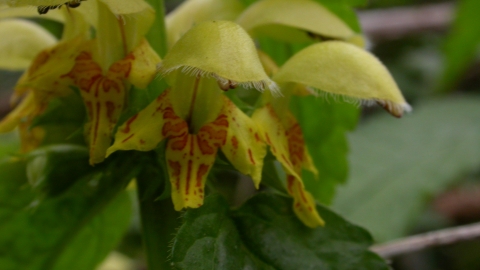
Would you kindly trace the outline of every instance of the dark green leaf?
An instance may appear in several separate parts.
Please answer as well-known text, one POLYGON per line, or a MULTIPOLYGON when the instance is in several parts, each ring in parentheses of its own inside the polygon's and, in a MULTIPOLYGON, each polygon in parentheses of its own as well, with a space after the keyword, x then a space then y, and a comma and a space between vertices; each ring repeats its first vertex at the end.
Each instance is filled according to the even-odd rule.
POLYGON ((343 0, 344 3, 353 7, 366 6, 368 2, 368 0, 343 0))
POLYGON ((209 269, 339 269, 343 270, 354 269, 389 269, 384 261, 367 250, 372 240, 368 233, 364 230, 347 222, 337 215, 319 205, 318 210, 327 223, 326 227, 311 229, 302 224, 296 217, 292 210, 292 200, 278 195, 263 193, 254 197, 238 210, 230 211, 224 199, 217 195, 213 195, 206 198, 205 205, 198 209, 186 211, 184 222, 175 239, 172 252, 172 260, 176 269, 192 269, 196 268, 209 269))
POLYGON ((19 160, 6 160, 0 163, 0 232, 0 269, 5 270, 27 269, 32 270, 52 269, 56 270, 71 269, 93 269, 107 254, 116 245, 129 223, 131 209, 127 196, 122 192, 127 184, 136 174, 137 162, 136 157, 128 156, 128 160, 117 155, 114 159, 110 159, 103 170, 96 170, 83 177, 60 196, 36 201, 37 195, 28 185, 26 173, 26 162, 19 160))
POLYGON ((49 102, 47 108, 43 114, 35 118, 32 123, 32 127, 43 125, 53 125, 51 124, 60 125, 82 125, 85 121, 86 113, 85 108, 80 95, 75 93, 64 97, 54 99, 49 102))
POLYGON ((187 211, 184 218, 184 222, 180 228, 173 244, 172 253, 172 261, 176 269, 227 269, 231 270, 240 269, 274 269, 261 261, 245 246, 233 221, 228 215, 228 205, 222 197, 218 195, 214 195, 206 198, 205 204, 201 208, 193 210, 187 211))
POLYGON ((308 149, 319 172, 319 176, 317 180, 312 173, 305 172, 302 177, 307 188, 318 201, 329 204, 333 198, 335 191, 335 186, 346 181, 348 174, 348 168, 347 155, 349 150, 346 135, 347 132, 355 127, 358 120, 359 112, 359 108, 351 104, 310 96, 312 97, 297 97, 293 99, 293 104, 292 108, 301 126, 308 149))
POLYGON ((89 153, 86 147, 74 145, 60 145, 56 145, 43 147, 31 152, 27 156, 28 161, 27 168, 27 174, 29 183, 35 188, 37 188, 48 196, 57 196, 74 184, 81 177, 93 171, 93 167, 89 165, 88 161, 89 157, 89 153))
POLYGON ((341 1, 337 0, 315 0, 326 7, 344 21, 350 28, 356 32, 361 32, 360 25, 357 16, 355 12, 352 8, 353 5, 357 6, 365 4, 366 0, 345 0, 341 1))
POLYGON ((82 100, 76 88, 72 90, 76 93, 63 97, 54 99, 50 101, 46 110, 32 121, 31 128, 38 127, 42 127, 45 131, 45 136, 42 141, 41 145, 48 145, 58 143, 67 143, 84 144, 83 127, 86 120, 86 111, 82 100))
POLYGON ((450 91, 463 72, 464 72, 474 57, 480 42, 480 27, 477 26, 478 22, 478 14, 480 14, 480 1, 476 0, 464 0, 458 2, 458 6, 456 18, 453 24, 451 32, 445 45, 445 61, 444 70, 442 76, 439 76, 440 80, 439 85, 439 90, 444 91, 450 91))
POLYGON ((351 177, 347 186, 340 188, 333 207, 351 220, 369 229, 378 241, 384 241, 405 235, 422 212, 427 201, 427 196, 441 192, 462 175, 478 168, 480 164, 480 96, 470 96, 431 101, 415 106, 414 112, 403 119, 397 120, 385 114, 371 119, 351 136, 352 153, 351 160, 351 177))
POLYGON ((0 134, 0 158, 2 158, 7 155, 17 153, 20 147, 20 144, 18 136, 16 132, 9 132, 11 133, 0 134))

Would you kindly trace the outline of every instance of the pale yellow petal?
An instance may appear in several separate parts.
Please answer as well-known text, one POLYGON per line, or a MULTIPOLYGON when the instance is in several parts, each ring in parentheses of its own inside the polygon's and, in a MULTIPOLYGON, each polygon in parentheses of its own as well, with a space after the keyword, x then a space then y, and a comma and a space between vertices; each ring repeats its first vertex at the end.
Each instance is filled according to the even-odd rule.
POLYGON ((122 61, 116 62, 104 75, 100 66, 94 62, 90 53, 84 51, 80 53, 76 59, 75 65, 69 73, 63 76, 70 78, 79 89, 88 115, 88 121, 84 129, 90 152, 90 164, 100 163, 104 160, 106 151, 111 143, 113 130, 123 109, 126 93, 126 87, 124 80, 131 67, 130 61, 122 61))
MULTIPOLYGON (((127 49, 127 53, 133 50, 138 45, 150 28, 155 18, 155 11, 145 0, 130 0, 126 1, 110 0, 98 0, 107 5, 111 12, 117 16, 118 22, 124 38, 126 37, 125 43, 127 49)), ((103 21, 103 17, 98 23, 98 29, 102 28, 103 21)))
POLYGON ((320 217, 316 209, 316 203, 310 193, 306 191, 301 178, 302 167, 305 166, 316 171, 307 153, 301 129, 297 122, 289 112, 283 113, 288 118, 281 122, 274 110, 269 104, 255 111, 252 117, 262 131, 266 142, 270 147, 271 152, 282 165, 287 175, 286 187, 288 192, 294 199, 293 210, 300 220, 306 225, 313 228, 319 226, 323 226, 324 222, 320 217))
POLYGON ((115 142, 107 151, 107 156, 116 151, 121 150, 131 150, 148 151, 154 149, 161 141, 169 136, 178 136, 188 131, 188 126, 186 122, 175 114, 168 97, 169 90, 167 90, 144 109, 126 121, 123 125, 119 127, 115 136, 115 142))
MULTIPOLYGON (((81 13, 85 21, 87 21, 89 25, 90 25, 95 28, 97 28, 99 24, 98 21, 99 21, 98 12, 98 5, 97 1, 83 1, 82 3, 81 1, 81 6, 74 9, 68 9, 70 10, 74 10, 79 13, 81 13)), ((49 10, 48 14, 52 13, 49 10)))
POLYGON ((154 10, 142 0, 122 1, 98 1, 98 14, 99 18, 95 25, 97 38, 97 48, 95 51, 94 57, 101 66, 104 72, 115 62, 123 58, 139 45, 142 40, 149 29, 154 20, 154 10))
POLYGON ((226 21, 214 21, 212 22, 204 22, 194 27, 183 36, 172 48, 166 56, 162 63, 161 72, 166 73, 179 69, 184 72, 190 73, 201 76, 213 76, 218 80, 226 84, 230 81, 234 83, 258 89, 270 88, 271 90, 276 89, 276 85, 268 76, 265 72, 260 62, 254 43, 246 32, 238 25, 232 22, 226 21))
POLYGON ((237 21, 241 26, 254 35, 265 35, 280 39, 284 41, 293 41, 298 42, 311 40, 315 35, 325 38, 332 39, 347 39, 355 33, 338 17, 316 1, 308 0, 263 0, 253 4, 241 14, 237 21))
POLYGON ((176 114, 183 119, 188 120, 192 133, 196 133, 202 126, 215 120, 218 116, 224 105, 224 101, 222 98, 224 92, 220 89, 216 80, 212 78, 192 76, 175 70, 172 75, 175 77, 170 95, 170 99, 176 114))
POLYGON ((15 93, 13 99, 17 98, 27 91, 34 89, 38 100, 45 102, 54 97, 64 96, 71 93, 71 89, 69 89, 70 80, 63 76, 71 70, 75 63, 75 59, 79 53, 85 41, 81 38, 77 38, 59 43, 53 47, 40 52, 35 58, 29 68, 16 85, 15 93))
POLYGON ((316 167, 315 166, 311 156, 307 148, 305 147, 304 155, 303 160, 303 168, 309 171, 314 174, 314 176, 318 178, 319 173, 316 167))
POLYGON ((286 171, 286 173, 290 175, 294 175, 296 178, 300 179, 295 167, 290 158, 289 145, 287 136, 285 128, 271 106, 268 105, 256 110, 252 116, 252 120, 257 124, 262 133, 262 137, 264 138, 266 143, 270 146, 270 151, 282 165, 286 171))
POLYGON ((26 69, 40 51, 52 46, 56 43, 56 38, 43 28, 34 23, 28 21, 17 19, 13 19, 9 20, 0 20, 0 69, 17 70, 26 69))
MULTIPOLYGON (((126 1, 112 0, 97 0, 102 2, 107 5, 112 12, 117 15, 138 14, 142 13, 146 10, 153 10, 149 4, 146 1, 142 0, 130 0, 126 1)), ((140 19, 142 18, 137 18, 140 19)))
POLYGON ((166 159, 169 176, 172 186, 172 200, 174 204, 175 210, 179 211, 184 208, 198 208, 203 204, 204 194, 204 186, 207 179, 208 173, 215 161, 216 154, 219 147, 224 144, 227 133, 228 122, 226 116, 220 115, 216 120, 202 127, 196 135, 186 132, 181 135, 170 138, 167 144, 166 155, 166 159))
POLYGON ((31 115, 39 109, 35 101, 34 93, 30 92, 21 102, 18 106, 14 108, 11 112, 0 121, 0 133, 10 132, 15 129, 22 120, 22 119, 26 118, 31 115))
POLYGON ((30 18, 37 18, 48 19, 53 20, 59 22, 64 22, 64 17, 61 12, 57 11, 53 12, 49 12, 46 14, 39 14, 36 7, 30 6, 14 7, 10 7, 4 4, 5 5, 0 5, 0 19, 9 18, 19 17, 30 18))
POLYGON ((285 117, 282 122, 285 128, 289 151, 291 161, 294 166, 296 172, 301 175, 302 168, 306 169, 318 176, 318 172, 307 149, 302 130, 298 122, 291 112, 287 109, 287 113, 284 113, 285 117))
POLYGON ((166 16, 167 39, 169 47, 172 47, 174 43, 180 39, 191 27, 201 22, 212 20, 233 20, 240 14, 244 7, 238 0, 188 0, 185 1, 173 11, 166 16))
POLYGON ((336 41, 328 41, 309 46, 292 57, 283 65, 273 79, 279 83, 286 83, 291 82, 298 83, 313 87, 329 94, 342 96, 360 101, 375 101, 381 104, 391 113, 399 118, 405 111, 409 111, 410 107, 406 102, 393 78, 383 64, 374 56, 368 52, 353 45, 344 42, 336 41))
POLYGON ((20 6, 25 6, 29 5, 34 6, 48 6, 53 5, 64 4, 66 0, 0 0, 0 4, 4 5, 5 4, 13 7, 20 6))
POLYGON ((289 175, 287 178, 287 189, 290 195, 294 198, 294 202, 293 209, 298 218, 307 226, 313 228, 320 226, 324 226, 325 223, 318 213, 316 207, 316 203, 313 197, 309 192, 304 189, 303 183, 294 177, 289 175))
POLYGON ((150 46, 147 40, 143 39, 139 45, 134 49, 128 57, 132 57, 132 67, 128 77, 128 79, 132 84, 141 89, 143 89, 147 87, 149 83, 153 80, 157 72, 156 66, 161 60, 159 56, 156 53, 150 46))
POLYGON ((227 97, 223 97, 225 100, 225 105, 223 113, 228 116, 229 122, 227 139, 224 146, 221 147, 222 151, 235 168, 242 173, 251 176, 256 188, 258 188, 261 180, 263 164, 263 160, 267 152, 266 149, 266 145, 262 137, 262 133, 256 124, 230 101, 227 97))
POLYGON ((63 32, 62 36, 62 40, 68 40, 73 39, 80 36, 86 39, 90 39, 90 28, 91 26, 87 20, 89 18, 84 16, 86 15, 78 10, 83 10, 86 8, 82 5, 82 9, 61 9, 62 13, 64 14, 65 20, 63 32))

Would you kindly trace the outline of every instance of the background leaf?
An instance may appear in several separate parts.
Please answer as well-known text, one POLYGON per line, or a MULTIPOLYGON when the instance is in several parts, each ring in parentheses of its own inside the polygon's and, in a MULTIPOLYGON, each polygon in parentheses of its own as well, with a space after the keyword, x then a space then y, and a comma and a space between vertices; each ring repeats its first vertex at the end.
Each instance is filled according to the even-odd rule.
POLYGON ((480 27, 478 27, 478 14, 480 14, 480 1, 476 0, 461 0, 463 1, 458 1, 456 18, 452 26, 450 34, 445 45, 445 61, 443 74, 439 78, 439 90, 444 91, 450 91, 454 85, 460 78, 474 57, 479 48, 480 40, 480 27))
POLYGON ((361 0, 345 0, 341 1, 337 0, 314 0, 320 3, 326 7, 344 21, 350 28, 356 32, 361 32, 360 25, 356 14, 352 7, 357 6, 365 5, 367 1, 361 0))
POLYGON ((369 234, 364 230, 347 222, 343 219, 326 208, 318 206, 318 210, 326 222, 327 226, 314 229, 308 228, 297 219, 292 210, 292 199, 269 193, 261 193, 249 200, 238 210, 229 211, 225 201, 220 195, 212 195, 206 198, 205 205, 197 209, 187 211, 184 218, 185 223, 181 226, 175 239, 172 251, 172 260, 176 269, 192 269, 201 267, 203 269, 339 269, 343 270, 354 269, 389 269, 385 262, 376 255, 368 250, 372 240, 369 234))
POLYGON ((19 139, 17 133, 18 132, 8 132, 10 133, 0 134, 0 158, 2 158, 7 155, 17 153, 20 147, 20 145, 19 139))
POLYGON ((387 115, 374 116, 349 137, 352 146, 351 167, 351 178, 347 186, 340 188, 333 207, 347 218, 367 228, 378 241, 385 241, 405 235, 424 208, 427 196, 435 194, 443 190, 453 183, 459 175, 478 169, 480 162, 480 97, 475 96, 460 97, 434 100, 415 106, 415 111, 400 121, 393 119, 387 115))
MULTIPOLYGON (((108 165, 93 172, 79 180, 62 195, 55 197, 48 197, 41 200, 36 199, 38 195, 28 184, 25 171, 27 165, 25 161, 17 159, 5 159, 0 165, 0 229, 2 233, 0 237, 0 269, 10 270, 23 269, 59 269, 93 269, 110 251, 117 244, 129 224, 131 211, 128 197, 122 192, 127 183, 132 179, 135 171, 135 163, 119 158, 110 161, 108 165)), ((87 157, 84 162, 89 162, 87 157)))

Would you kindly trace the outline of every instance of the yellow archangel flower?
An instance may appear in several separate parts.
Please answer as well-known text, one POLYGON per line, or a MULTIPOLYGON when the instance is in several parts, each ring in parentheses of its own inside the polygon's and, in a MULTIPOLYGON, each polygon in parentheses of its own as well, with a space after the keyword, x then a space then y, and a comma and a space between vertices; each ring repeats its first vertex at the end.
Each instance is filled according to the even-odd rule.
POLYGON ((376 102, 393 115, 400 118, 405 111, 409 111, 410 107, 406 102, 393 79, 387 70, 374 56, 360 48, 345 42, 337 41, 328 41, 312 45, 294 55, 280 68, 266 55, 260 51, 260 58, 266 70, 273 75, 273 80, 279 84, 283 94, 283 98, 275 98, 265 92, 263 99, 263 106, 256 110, 252 116, 253 120, 258 123, 272 152, 283 166, 287 174, 287 190, 295 199, 294 210, 299 218, 308 226, 313 227, 324 224, 317 213, 311 210, 314 201, 311 195, 304 190, 301 178, 302 167, 318 174, 306 149, 300 126, 288 109, 290 98, 292 94, 321 94, 339 96, 358 103, 367 103, 376 102))
POLYGON ((247 33, 236 24, 226 21, 202 23, 188 31, 172 48, 161 63, 160 70, 171 87, 143 110, 128 120, 118 129, 113 146, 108 149, 108 154, 118 150, 128 150, 132 149, 144 151, 153 150, 161 140, 168 140, 166 146, 166 161, 172 189, 172 198, 176 211, 187 207, 196 208, 203 204, 205 182, 219 148, 240 172, 251 176, 257 189, 260 183, 263 159, 266 154, 266 146, 256 124, 240 110, 224 95, 223 91, 242 85, 246 87, 253 87, 260 90, 267 88, 275 91, 276 87, 264 71, 260 62, 254 45, 247 33))
MULTIPOLYGON (((82 1, 81 7, 74 9, 61 9, 65 16, 64 35, 60 43, 39 53, 17 85, 14 97, 19 97, 26 93, 28 95, 16 109, 0 123, 0 132, 12 129, 26 116, 32 118, 41 113, 51 98, 72 94, 71 85, 78 87, 88 113, 89 121, 85 127, 86 138, 90 146, 90 164, 102 162, 106 151, 111 142, 112 131, 123 109, 126 93, 131 84, 144 89, 152 79, 156 71, 155 65, 160 60, 143 38, 154 18, 153 9, 142 0, 132 0, 127 3, 105 0, 82 1), (96 29, 96 39, 90 38, 90 25, 96 29), (32 111, 32 107, 40 108, 32 111)), ((16 1, 15 5, 46 5, 61 4, 54 1, 16 1)), ((49 14, 59 11, 51 10, 49 14)))

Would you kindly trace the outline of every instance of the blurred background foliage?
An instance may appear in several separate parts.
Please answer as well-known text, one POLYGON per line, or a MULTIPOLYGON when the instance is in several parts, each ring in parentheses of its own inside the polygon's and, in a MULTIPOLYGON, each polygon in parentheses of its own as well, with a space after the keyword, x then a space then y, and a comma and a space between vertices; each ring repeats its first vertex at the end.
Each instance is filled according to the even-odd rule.
MULTIPOLYGON (((329 176, 349 179, 338 188, 336 180, 329 181, 328 177, 317 180, 305 175, 307 187, 317 187, 312 192, 317 199, 330 206, 346 219, 363 226, 370 231, 378 243, 422 232, 480 221, 480 28, 477 23, 480 12, 480 0, 441 1, 429 0, 371 0, 364 6, 362 1, 349 0, 350 5, 357 3, 361 23, 378 13, 387 12, 404 12, 405 16, 424 6, 445 8, 451 16, 435 27, 409 32, 381 34, 372 34, 369 28, 364 28, 365 34, 370 40, 369 47, 390 70, 414 110, 399 120, 393 119, 376 107, 363 108, 356 130, 349 133, 347 142, 341 139, 343 134, 355 127, 356 111, 338 115, 344 123, 329 130, 319 126, 328 124, 328 118, 311 111, 316 105, 307 106, 311 100, 303 101, 302 106, 293 105, 295 113, 302 116, 301 120, 307 139, 322 140, 317 147, 309 145, 312 155, 323 161, 328 160, 334 165, 325 162, 316 165, 329 176), (348 154, 348 164, 344 163, 339 155, 348 154), (333 145, 331 150, 324 145, 333 145), (314 132, 322 129, 320 135, 314 132), (314 181, 323 181, 320 185, 314 181), (342 136, 331 135, 338 133, 342 136)), ((472 240, 450 246, 431 249, 394 258, 393 265, 395 269, 463 269, 480 269, 479 240, 472 240)), ((113 253, 100 268, 107 269, 144 269, 144 265, 137 208, 134 204, 133 210, 134 214, 128 230, 117 250, 123 254, 113 253)), ((8 111, 8 99, 12 88, 21 72, 0 71, 0 114, 5 115, 8 111)), ((19 146, 14 134, 1 135, 0 156, 13 152, 19 146)), ((61 25, 44 20, 36 20, 58 37, 61 32, 61 25)), ((335 110, 329 101, 322 101, 325 115, 335 110)), ((172 10, 181 0, 166 0, 167 10, 172 10)), ((349 105, 340 105, 346 107, 340 111, 349 111, 349 105)), ((129 211, 123 200, 120 205, 129 211)), ((136 196, 130 189, 130 196, 136 196)))

